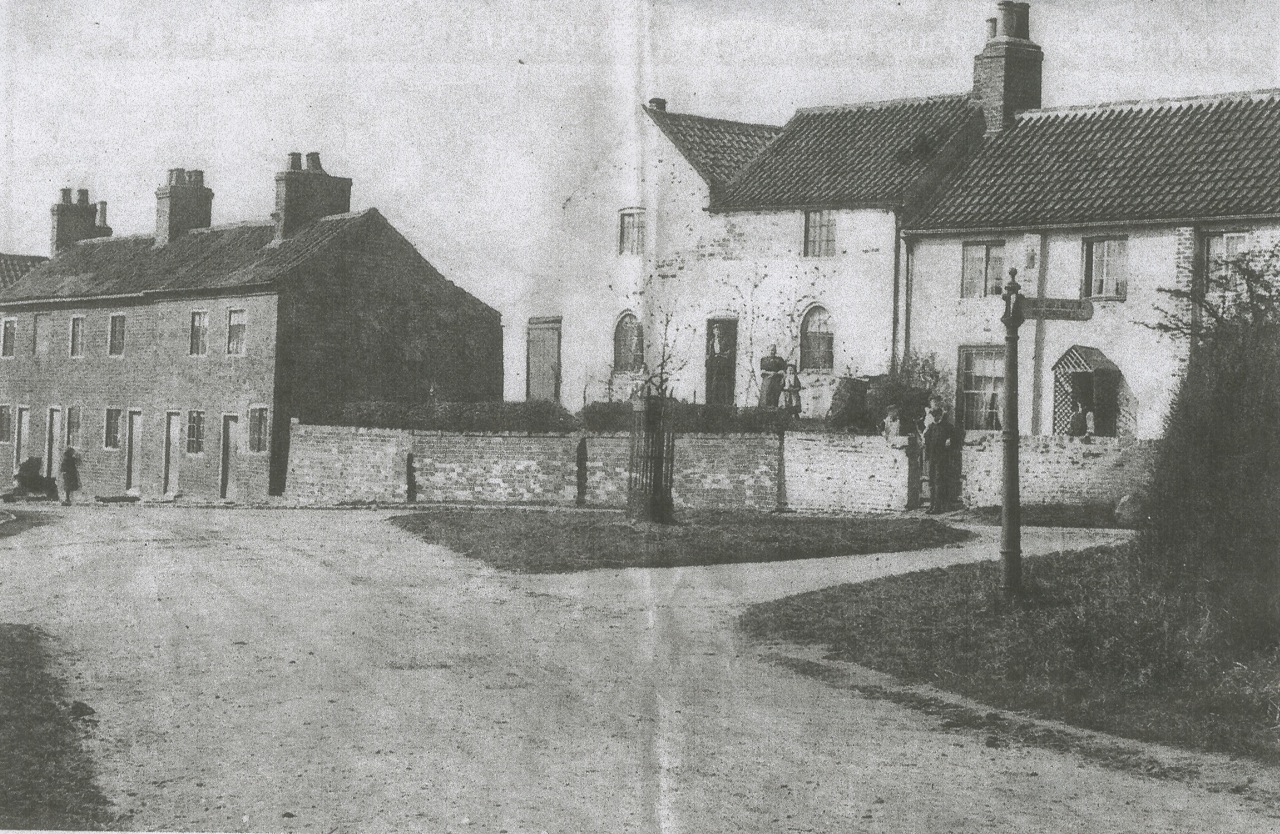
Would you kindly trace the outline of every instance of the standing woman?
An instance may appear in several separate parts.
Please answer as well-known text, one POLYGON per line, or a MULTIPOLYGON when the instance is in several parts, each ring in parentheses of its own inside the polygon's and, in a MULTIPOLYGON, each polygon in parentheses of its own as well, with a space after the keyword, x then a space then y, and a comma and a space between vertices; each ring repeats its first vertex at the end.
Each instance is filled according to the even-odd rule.
POLYGON ((784 410, 793 417, 798 417, 801 411, 800 394, 802 387, 795 364, 788 364, 783 377, 782 390, 784 410))
POLYGON ((80 482, 79 469, 81 458, 73 447, 67 446, 61 461, 60 467, 65 493, 64 505, 70 506, 72 502, 72 496, 74 492, 79 490, 81 486, 80 482))

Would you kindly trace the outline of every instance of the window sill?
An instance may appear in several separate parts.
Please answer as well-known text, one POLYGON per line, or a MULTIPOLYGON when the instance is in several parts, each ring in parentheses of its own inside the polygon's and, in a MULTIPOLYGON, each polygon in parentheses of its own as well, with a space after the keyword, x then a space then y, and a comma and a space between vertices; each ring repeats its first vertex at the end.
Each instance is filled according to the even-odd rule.
POLYGON ((1127 296, 1107 295, 1103 295, 1099 296, 1084 296, 1081 300, 1096 302, 1123 302, 1127 300, 1127 296))

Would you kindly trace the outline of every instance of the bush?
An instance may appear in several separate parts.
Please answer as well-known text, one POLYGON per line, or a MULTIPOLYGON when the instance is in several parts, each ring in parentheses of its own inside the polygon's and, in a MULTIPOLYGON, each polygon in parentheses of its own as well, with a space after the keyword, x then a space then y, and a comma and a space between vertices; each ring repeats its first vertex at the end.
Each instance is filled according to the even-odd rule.
POLYGON ((377 428, 471 432, 512 432, 549 433, 572 432, 579 429, 579 421, 558 403, 540 402, 411 403, 380 401, 345 403, 331 419, 324 421, 338 424, 377 428))
POLYGON ((633 418, 633 403, 629 400, 608 402, 595 402, 587 404, 579 414, 579 419, 584 429, 590 432, 625 432, 631 430, 633 418))

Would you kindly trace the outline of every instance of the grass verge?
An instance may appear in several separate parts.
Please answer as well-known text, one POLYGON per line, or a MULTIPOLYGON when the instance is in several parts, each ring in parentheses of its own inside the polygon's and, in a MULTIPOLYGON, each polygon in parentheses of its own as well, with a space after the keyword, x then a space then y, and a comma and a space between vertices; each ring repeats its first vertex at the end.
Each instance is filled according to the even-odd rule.
MULTIPOLYGON (((1021 522, 1024 526, 1120 529, 1128 526, 1117 522, 1111 505, 1023 505, 1021 509, 1021 522)), ((1002 522, 1000 505, 966 509, 958 517, 967 522, 998 527, 1002 522)))
POLYGON ((1026 560, 1032 594, 1023 609, 1011 609, 997 601, 1001 567, 996 563, 968 564, 852 585, 843 585, 752 606, 741 617, 740 626, 755 639, 826 646, 832 658, 856 663, 891 674, 907 683, 927 683, 1003 709, 1022 710, 1092 730, 1193 749, 1239 754, 1270 763, 1280 763, 1280 657, 1274 644, 1225 642, 1205 633, 1206 602, 1142 579, 1127 547, 1094 549, 1026 560))
POLYGON ((630 524, 622 514, 605 512, 477 510, 448 508, 397 517, 392 521, 428 542, 440 544, 499 569, 527 573, 547 573, 641 567, 672 567, 777 561, 912 550, 948 544, 969 538, 968 533, 930 519, 875 518, 842 519, 765 514, 687 513, 677 525, 630 524))

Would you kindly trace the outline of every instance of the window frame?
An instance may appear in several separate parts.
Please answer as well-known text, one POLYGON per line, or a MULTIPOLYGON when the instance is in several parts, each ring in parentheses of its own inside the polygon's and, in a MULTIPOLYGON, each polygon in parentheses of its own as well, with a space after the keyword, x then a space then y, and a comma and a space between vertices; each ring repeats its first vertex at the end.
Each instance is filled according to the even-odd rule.
POLYGON ((262 404, 253 404, 248 408, 247 419, 247 436, 246 444, 247 452, 253 454, 267 454, 270 449, 270 407, 262 404), (255 414, 260 414, 258 432, 259 448, 255 448, 255 414))
POLYGON ((72 315, 69 320, 68 328, 68 358, 76 359, 85 358, 85 315, 72 315))
POLYGON ((827 209, 804 210, 804 235, 802 251, 803 257, 812 258, 834 257, 837 253, 835 230, 835 211, 827 209))
POLYGON ((227 310, 226 353, 227 357, 247 356, 247 322, 248 318, 246 308, 231 308, 227 310), (232 351, 233 341, 232 330, 233 326, 239 327, 238 351, 232 351), (239 324, 233 325, 232 318, 238 312, 242 318, 239 324))
MULTIPOLYGON (((620 315, 615 323, 613 342, 613 373, 632 374, 642 372, 645 366, 644 353, 644 335, 643 326, 638 317, 632 312, 628 310, 620 315), (638 334, 638 350, 630 350, 629 362, 624 364, 619 362, 620 355, 619 350, 620 345, 619 338, 621 329, 629 320, 633 326, 632 332, 638 334)), ((633 342, 632 348, 637 347, 633 342)))
POLYGON ((188 357, 208 357, 209 316, 209 311, 205 309, 195 309, 190 311, 189 328, 188 357), (203 322, 200 332, 199 352, 196 351, 196 320, 197 316, 202 317, 203 322))
POLYGON ((961 260, 959 298, 964 299, 975 299, 1001 297, 1004 291, 1003 277, 1006 272, 1004 252, 1008 240, 1000 239, 982 239, 984 240, 963 241, 961 247, 961 260), (966 268, 969 261, 967 254, 972 247, 984 247, 984 261, 981 294, 966 294, 966 268), (989 285, 990 277, 992 250, 997 247, 1001 250, 1001 267, 996 276, 995 293, 989 292, 993 287, 989 285))
POLYGON ((17 317, 4 317, 0 322, 0 358, 12 359, 16 357, 17 323, 17 317))
POLYGON ((645 210, 641 207, 630 207, 619 210, 618 233, 618 256, 643 256, 645 252, 647 226, 645 215, 645 210))
POLYGON ((832 316, 828 306, 815 302, 808 307, 801 319, 799 333, 800 342, 797 370, 801 372, 834 373, 834 327, 831 323, 832 316), (823 334, 828 337, 818 359, 826 359, 826 364, 815 364, 809 361, 813 349, 806 346, 806 336, 823 334), (814 331, 810 329, 810 321, 820 311, 826 318, 827 330, 814 331))
POLYGON ((205 416, 206 412, 202 409, 187 409, 187 415, 186 428, 184 434, 183 452, 189 456, 198 456, 204 454, 205 428, 205 416))
POLYGON ((124 355, 126 346, 127 316, 125 313, 113 313, 109 316, 108 333, 108 350, 107 352, 109 357, 119 357, 124 355), (115 322, 120 321, 120 337, 119 350, 116 349, 115 336, 116 329, 115 322))
POLYGON ((1128 235, 1099 235, 1082 238, 1082 277, 1080 287, 1080 299, 1106 301, 1123 301, 1127 299, 1128 281, 1128 235), (1099 244, 1111 244, 1118 243, 1123 244, 1123 255, 1122 274, 1118 277, 1124 286, 1114 285, 1108 288, 1105 283, 1111 276, 1104 278, 1103 292, 1096 294, 1092 292, 1095 279, 1094 272, 1094 257, 1095 247, 1099 244), (1107 292, 1110 288, 1113 292, 1107 292))
MULTIPOLYGON (((956 427, 961 430, 978 431, 999 431, 1003 420, 1003 398, 1006 392, 1006 379, 1003 372, 1003 364, 1006 348, 1004 344, 967 344, 958 346, 956 372, 956 399, 954 411, 956 427), (990 391, 970 391, 964 384, 966 374, 965 361, 966 354, 975 355, 986 354, 1000 362, 1001 376, 988 378, 1001 380, 999 387, 990 391), (969 426, 969 415, 965 405, 968 393, 993 394, 997 395, 997 405, 994 414, 988 409, 983 409, 983 414, 993 416, 996 428, 969 426)), ((984 424, 991 421, 983 420, 984 424)))
POLYGON ((124 410, 120 408, 105 408, 104 418, 103 451, 120 451, 122 444, 122 422, 124 410), (112 431, 114 417, 114 436, 112 431), (112 442, 114 438, 114 446, 112 442))

